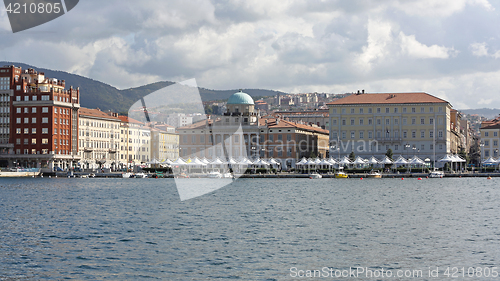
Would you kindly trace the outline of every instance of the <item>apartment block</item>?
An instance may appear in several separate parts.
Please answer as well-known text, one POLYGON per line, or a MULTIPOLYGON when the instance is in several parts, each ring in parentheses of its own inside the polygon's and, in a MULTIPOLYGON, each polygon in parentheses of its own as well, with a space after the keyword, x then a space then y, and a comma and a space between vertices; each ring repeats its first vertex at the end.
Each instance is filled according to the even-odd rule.
POLYGON ((7 154, 8 161, 13 165, 20 165, 26 167, 39 167, 51 170, 55 167, 66 169, 75 165, 79 161, 78 148, 78 130, 79 90, 71 87, 66 91, 65 86, 65 81, 45 77, 44 73, 31 69, 23 70, 18 73, 16 68, 11 68, 15 73, 13 87, 13 93, 11 97, 10 120, 10 142, 13 146, 13 154, 7 154))
POLYGON ((82 107, 79 111, 79 152, 81 167, 85 169, 96 169, 100 168, 113 169, 118 169, 120 162, 119 156, 120 148, 120 125, 121 121, 116 114, 102 112, 100 109, 91 109, 82 107))
POLYGON ((390 148, 395 155, 406 157, 418 156, 423 159, 428 158, 434 161, 434 151, 437 159, 456 150, 451 148, 452 139, 451 124, 451 115, 452 107, 449 102, 426 93, 366 93, 362 92, 328 103, 330 114, 330 134, 331 154, 345 156, 353 152, 358 156, 365 157, 375 156, 381 158, 390 148))
POLYGON ((145 124, 132 118, 121 115, 117 117, 120 119, 120 162, 126 167, 134 166, 147 163, 150 159, 151 147, 151 129, 145 124))
POLYGON ((500 146, 499 148, 500 136, 500 117, 483 122, 480 129, 481 137, 481 142, 482 150, 481 152, 483 160, 492 157, 499 157, 499 152, 500 146))

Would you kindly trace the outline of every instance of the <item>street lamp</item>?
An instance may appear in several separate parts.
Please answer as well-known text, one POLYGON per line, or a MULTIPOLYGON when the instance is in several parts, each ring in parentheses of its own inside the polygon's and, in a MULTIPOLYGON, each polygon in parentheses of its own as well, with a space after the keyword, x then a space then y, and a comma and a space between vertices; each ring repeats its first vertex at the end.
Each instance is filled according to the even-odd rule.
POLYGON ((404 146, 407 151, 407 159, 409 156, 409 149, 411 145, 408 143, 406 143, 405 146, 404 146))
POLYGON ((480 146, 481 157, 480 160, 481 170, 482 172, 483 164, 483 152, 484 142, 481 142, 479 146, 480 146))
POLYGON ((414 153, 414 157, 415 157, 415 153, 417 149, 416 147, 411 148, 413 149, 414 153))

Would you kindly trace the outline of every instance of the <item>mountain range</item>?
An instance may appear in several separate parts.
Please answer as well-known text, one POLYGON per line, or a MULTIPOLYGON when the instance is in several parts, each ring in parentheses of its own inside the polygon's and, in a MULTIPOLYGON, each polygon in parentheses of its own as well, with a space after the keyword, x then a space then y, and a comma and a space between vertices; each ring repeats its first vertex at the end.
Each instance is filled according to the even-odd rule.
MULTIPOLYGON (((14 65, 23 69, 33 68, 39 72, 43 72, 47 78, 55 78, 59 80, 65 80, 66 88, 73 86, 73 88, 79 87, 80 91, 80 103, 82 107, 93 108, 99 108, 104 111, 109 110, 121 113, 126 113, 132 105, 143 97, 153 92, 173 84, 175 82, 167 81, 161 81, 133 88, 119 90, 115 87, 99 81, 79 75, 61 71, 42 68, 22 63, 12 62, 0 61, 0 66, 9 65, 14 65)), ((233 94, 240 90, 213 90, 199 87, 200 96, 203 101, 220 100, 224 100, 229 98, 233 94)), ((241 89, 246 93, 255 98, 260 97, 274 96, 278 94, 286 94, 278 91, 259 89, 241 89)))

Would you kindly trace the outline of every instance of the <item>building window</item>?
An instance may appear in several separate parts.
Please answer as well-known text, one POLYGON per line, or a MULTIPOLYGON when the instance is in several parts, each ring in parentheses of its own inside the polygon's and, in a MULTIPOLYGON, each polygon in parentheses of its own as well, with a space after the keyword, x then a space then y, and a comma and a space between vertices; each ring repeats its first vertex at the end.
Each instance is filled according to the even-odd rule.
POLYGON ((421 118, 421 125, 424 125, 425 123, 425 119, 423 118, 421 118))
POLYGON ((394 108, 394 113, 398 113, 398 108, 394 108))
POLYGON ((432 125, 434 124, 434 118, 430 118, 429 120, 429 124, 432 125))
POLYGON ((368 138, 371 139, 373 138, 373 132, 372 131, 368 131, 368 138))
POLYGON ((28 128, 24 128, 24 134, 29 134, 29 129, 28 128))
POLYGON ((390 125, 390 119, 386 119, 386 125, 390 125))
POLYGON ((485 134, 485 137, 489 137, 489 132, 485 132, 484 136, 485 134))
POLYGON ((346 137, 346 132, 342 132, 342 138, 345 139, 346 137))
POLYGON ((21 124, 21 118, 16 118, 16 122, 17 124, 21 124))
POLYGON ((377 119, 377 125, 381 125, 381 119, 377 119))
POLYGON ((438 133, 438 137, 441 138, 443 138, 443 131, 439 131, 438 133))
POLYGON ((344 114, 346 113, 346 109, 344 108, 342 108, 342 112, 341 110, 342 114, 344 114))
POLYGON ((351 139, 354 139, 355 137, 355 132, 353 131, 351 131, 351 139))
POLYGON ((429 132, 429 136, 430 138, 434 138, 434 134, 433 130, 430 130, 429 132))
POLYGON ((396 151, 399 150, 399 145, 395 145, 395 147, 394 147, 396 151))
POLYGON ((352 119, 351 118, 350 123, 351 126, 354 125, 355 121, 356 120, 352 119))
POLYGON ((24 124, 28 124, 29 123, 29 119, 30 118, 26 117, 24 119, 24 124))
POLYGON ((16 108, 16 113, 21 113, 21 108, 17 107, 19 108, 16 108))
POLYGON ((407 136, 407 131, 403 131, 403 138, 405 138, 406 140, 407 136))
POLYGON ((414 107, 412 107, 411 110, 412 113, 415 113, 416 112, 416 108, 414 107))
POLYGON ((337 119, 332 119, 332 125, 335 126, 337 125, 337 119))
POLYGON ((19 138, 16 139, 16 144, 20 145, 21 143, 21 139, 19 138))
POLYGON ((42 144, 48 144, 48 140, 49 139, 46 138, 42 139, 42 144))
POLYGON ((365 132, 361 131, 359 133, 359 138, 362 139, 364 138, 364 133, 365 132))
POLYGON ((21 128, 16 128, 16 134, 21 134, 21 128))
POLYGON ((403 113, 406 113, 407 112, 407 108, 405 107, 403 107, 403 113))
POLYGON ((425 138, 425 131, 423 130, 421 130, 421 138, 425 138))
POLYGON ((36 138, 32 138, 31 143, 32 144, 36 144, 36 138))
POLYGON ((485 140, 484 143, 485 146, 489 146, 489 141, 487 140, 485 140))
POLYGON ((443 107, 439 107, 438 110, 438 112, 443 112, 443 107))
POLYGON ((363 110, 364 112, 363 108, 360 108, 359 111, 360 114, 363 114, 363 110))
POLYGON ((389 108, 385 108, 385 112, 388 113, 390 113, 390 109, 389 108))
POLYGON ((359 125, 362 125, 360 126, 364 125, 364 120, 365 119, 361 118, 359 120, 359 125))
POLYGON ((489 150, 485 150, 485 157, 489 157, 489 150))
POLYGON ((423 150, 421 151, 425 150, 425 145, 423 144, 421 144, 421 149, 419 150, 423 150))
POLYGON ((425 108, 423 107, 422 106, 420 112, 423 113, 425 113, 425 108))
POLYGON ((32 124, 36 124, 36 117, 33 117, 32 120, 32 124))
POLYGON ((32 134, 36 134, 36 128, 32 128, 32 134))
POLYGON ((337 114, 337 109, 335 108, 332 109, 332 114, 337 114))
POLYGON ((25 138, 24 140, 24 144, 27 145, 29 141, 29 139, 25 138))
POLYGON ((498 132, 493 132, 493 136, 496 137, 498 136, 498 132))
POLYGON ((368 119, 368 124, 370 125, 374 124, 373 123, 372 119, 368 119))
POLYGON ((291 141, 292 139, 292 135, 291 134, 287 134, 287 141, 291 141))
POLYGON ((381 113, 381 108, 377 108, 377 113, 381 113))
POLYGON ((372 108, 368 108, 368 113, 371 114, 373 113, 372 108))
POLYGON ((394 123, 395 125, 399 125, 399 119, 395 118, 397 119, 394 119, 394 123))
POLYGON ((282 134, 278 134, 278 141, 282 141, 282 134))
POLYGON ((433 108, 434 109, 433 107, 429 107, 429 112, 432 112, 430 113, 434 112, 433 108))
POLYGON ((354 114, 355 113, 355 109, 353 108, 351 108, 351 114, 354 114))
POLYGON ((346 124, 346 120, 344 119, 342 119, 342 125, 345 126, 346 124))

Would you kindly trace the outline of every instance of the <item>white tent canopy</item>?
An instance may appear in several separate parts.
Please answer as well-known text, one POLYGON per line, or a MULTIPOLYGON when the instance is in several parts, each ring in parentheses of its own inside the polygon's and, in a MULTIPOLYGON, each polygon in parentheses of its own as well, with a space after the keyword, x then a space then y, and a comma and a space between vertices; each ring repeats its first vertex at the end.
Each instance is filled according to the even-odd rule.
POLYGON ((451 156, 447 154, 448 155, 446 155, 442 158, 439 160, 437 161, 440 162, 455 162, 454 160, 451 156))
POLYGON ((401 156, 395 161, 394 160, 394 164, 399 165, 404 165, 408 164, 408 161, 404 158, 401 156))
POLYGON ((379 163, 379 161, 373 156, 368 160, 368 164, 374 164, 374 165, 379 163))
POLYGON ((388 157, 386 155, 384 159, 380 161, 380 164, 385 164, 383 165, 387 164, 391 164, 395 163, 388 157))
POLYGON ((493 157, 490 157, 482 163, 486 164, 494 164, 498 163, 493 157))
POLYGON ((345 157, 338 163, 343 165, 347 165, 351 164, 351 162, 347 156, 343 156, 345 157))
POLYGON ((414 156, 411 160, 410 158, 409 164, 414 165, 423 165, 426 163, 418 157, 416 156, 414 156))
POLYGON ((362 158, 358 156, 352 164, 358 165, 362 165, 365 164, 365 160, 362 158))

